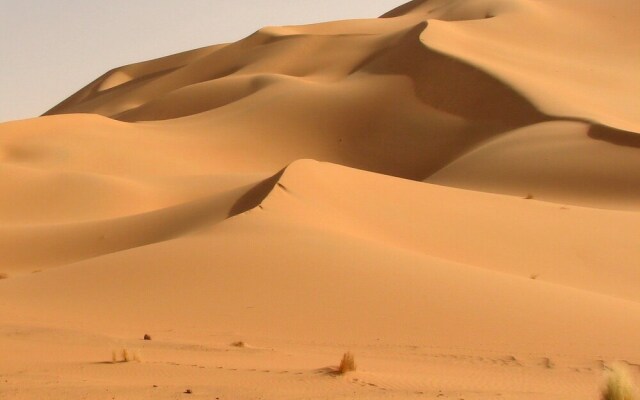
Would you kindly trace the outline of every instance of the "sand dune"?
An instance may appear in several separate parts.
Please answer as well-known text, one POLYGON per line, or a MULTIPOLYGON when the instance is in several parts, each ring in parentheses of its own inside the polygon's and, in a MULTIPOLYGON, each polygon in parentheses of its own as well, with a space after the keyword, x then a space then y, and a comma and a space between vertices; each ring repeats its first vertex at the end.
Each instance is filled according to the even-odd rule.
POLYGON ((400 177, 474 189, 526 196, 531 191, 540 199, 609 208, 636 208, 639 201, 637 172, 640 160, 635 151, 624 148, 638 146, 637 96, 640 80, 635 72, 640 63, 632 54, 640 53, 626 38, 634 33, 635 25, 619 23, 618 17, 629 20, 626 10, 637 9, 630 2, 618 1, 606 8, 607 18, 597 18, 601 9, 596 3, 558 2, 450 1, 410 3, 378 20, 348 21, 299 27, 266 28, 237 43, 212 47, 111 71, 49 113, 93 112, 125 121, 167 121, 149 127, 200 133, 226 154, 242 152, 268 137, 271 148, 269 171, 301 158, 319 159, 400 177), (498 162, 487 142, 507 136, 519 143, 530 140, 521 132, 565 132, 562 146, 531 145, 532 151, 500 163, 498 170, 460 162, 459 158, 480 146, 494 162, 498 162), (605 32, 596 40, 586 41, 575 37, 581 34, 562 23, 605 32), (585 149, 613 155, 593 158, 585 170, 585 149), (118 86, 110 83, 126 74, 134 77, 118 86), (559 160, 550 164, 551 178, 539 159, 559 160), (513 26, 520 27, 516 35, 505 33, 513 26), (472 183, 459 178, 473 173, 472 183), (537 125, 555 121, 558 125, 537 125))
POLYGON ((204 398, 371 398, 558 399, 597 398, 604 370, 619 360, 638 378, 640 329, 640 189, 639 42, 640 10, 633 1, 415 0, 377 19, 340 21, 305 26, 267 27, 242 40, 113 69, 38 118, 0 124, 0 384, 0 398, 22 399, 97 398, 178 398, 188 394, 204 398), (333 370, 346 350, 355 352, 358 371, 337 377, 333 370), (142 363, 111 363, 111 351, 137 353, 142 363))

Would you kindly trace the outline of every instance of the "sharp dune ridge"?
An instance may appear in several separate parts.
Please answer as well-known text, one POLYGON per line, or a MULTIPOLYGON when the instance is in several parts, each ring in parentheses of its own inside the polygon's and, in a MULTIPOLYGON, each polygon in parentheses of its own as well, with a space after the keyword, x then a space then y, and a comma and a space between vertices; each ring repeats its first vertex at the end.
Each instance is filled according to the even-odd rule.
POLYGON ((244 399, 351 398, 569 399, 598 397, 612 365, 628 367, 630 388, 640 375, 640 228, 640 190, 639 41, 640 11, 634 1, 558 0, 414 0, 378 18, 261 29, 239 42, 211 46, 111 70, 38 118, 0 124, 0 352, 0 398, 24 399, 91 398, 174 398, 186 395, 244 399), (340 375, 336 363, 343 353, 357 359, 357 370, 340 375), (139 355, 140 363, 112 363, 113 348, 139 355))

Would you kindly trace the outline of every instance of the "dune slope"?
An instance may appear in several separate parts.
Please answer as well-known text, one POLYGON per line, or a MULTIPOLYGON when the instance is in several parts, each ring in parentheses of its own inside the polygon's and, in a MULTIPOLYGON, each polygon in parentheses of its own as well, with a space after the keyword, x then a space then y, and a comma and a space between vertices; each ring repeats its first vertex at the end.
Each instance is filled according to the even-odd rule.
MULTIPOLYGON (((639 203, 637 175, 640 163, 637 152, 625 149, 638 146, 638 102, 640 55, 637 43, 629 38, 638 36, 638 9, 632 1, 619 0, 603 8, 597 1, 565 0, 558 2, 425 0, 412 2, 377 19, 280 28, 265 28, 236 43, 211 47, 110 71, 47 114, 84 112, 97 113, 125 121, 172 121, 150 126, 195 132, 224 144, 225 153, 242 151, 267 137, 279 167, 300 158, 314 158, 411 179, 516 195, 534 192, 538 198, 611 208, 617 202, 628 208, 639 203), (471 183, 458 177, 477 170, 477 164, 455 161, 481 145, 492 159, 500 159, 504 148, 494 158, 496 147, 484 144, 530 127, 531 131, 566 132, 563 146, 530 145, 535 150, 501 162, 499 171, 486 169, 471 183), (528 166, 538 160, 550 158, 559 178, 537 179, 545 174, 545 165, 528 166), (592 158, 586 171, 581 156, 585 147, 613 156, 592 158), (597 40, 584 40, 584 31, 598 31, 597 40), (559 122, 540 130, 538 123, 559 122), (612 157, 622 166, 610 168, 612 157), (493 186, 486 181, 501 181, 493 186)), ((529 140, 518 134, 514 144, 529 140)))

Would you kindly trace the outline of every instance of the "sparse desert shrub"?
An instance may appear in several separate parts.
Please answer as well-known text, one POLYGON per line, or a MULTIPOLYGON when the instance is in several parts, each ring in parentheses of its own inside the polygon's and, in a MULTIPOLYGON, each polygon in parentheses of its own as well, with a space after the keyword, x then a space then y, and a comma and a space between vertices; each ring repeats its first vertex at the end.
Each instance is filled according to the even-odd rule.
POLYGON ((242 341, 239 341, 231 343, 231 346, 235 347, 242 348, 246 347, 246 343, 242 341))
POLYGON ((5 279, 9 278, 7 277, 9 276, 5 273, 0 273, 0 280, 5 279))
POLYGON ((149 341, 152 340, 151 336, 149 334, 145 334, 143 338, 145 341, 149 341))
POLYGON ((636 388, 634 386, 625 369, 619 365, 615 365, 608 371, 606 383, 602 391, 601 400, 638 400, 636 388))
POLYGON ((340 374, 344 374, 351 371, 355 371, 356 370, 356 366, 354 356, 351 352, 348 352, 344 354, 340 364, 338 368, 338 373, 340 374))
POLYGON ((528 200, 534 199, 534 195, 530 193, 524 198, 528 200))
POLYGON ((131 351, 127 349, 123 349, 119 352, 115 350, 112 351, 112 363, 125 362, 129 362, 133 361, 140 362, 142 361, 140 356, 137 351, 131 351), (120 355, 120 358, 117 357, 120 355))

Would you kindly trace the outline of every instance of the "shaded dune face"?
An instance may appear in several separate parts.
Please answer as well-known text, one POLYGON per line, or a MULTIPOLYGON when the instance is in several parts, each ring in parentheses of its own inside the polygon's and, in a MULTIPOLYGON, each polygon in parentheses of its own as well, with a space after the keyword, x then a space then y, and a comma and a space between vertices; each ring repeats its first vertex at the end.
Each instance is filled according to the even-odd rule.
MULTIPOLYGON (((377 79, 388 76, 403 77, 413 86, 413 95, 430 108, 470 121, 494 121, 508 125, 520 125, 541 120, 545 118, 524 98, 497 78, 464 63, 432 50, 421 41, 421 35, 428 33, 428 22, 421 22, 409 27, 397 23, 389 24, 372 21, 372 33, 350 34, 348 23, 342 23, 340 33, 327 34, 305 33, 305 28, 301 27, 292 32, 267 28, 240 42, 211 50, 211 54, 194 60, 190 63, 157 71, 159 61, 149 63, 150 73, 130 78, 123 83, 106 90, 89 91, 89 96, 80 96, 76 102, 54 109, 46 114, 81 112, 92 112, 129 122, 174 119, 213 110, 241 100, 282 81, 322 83, 338 83, 354 79, 377 79)), ((101 88, 128 71, 126 67, 111 72, 91 85, 101 88)))

